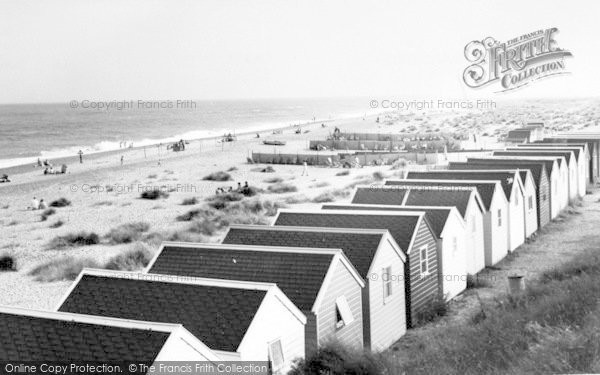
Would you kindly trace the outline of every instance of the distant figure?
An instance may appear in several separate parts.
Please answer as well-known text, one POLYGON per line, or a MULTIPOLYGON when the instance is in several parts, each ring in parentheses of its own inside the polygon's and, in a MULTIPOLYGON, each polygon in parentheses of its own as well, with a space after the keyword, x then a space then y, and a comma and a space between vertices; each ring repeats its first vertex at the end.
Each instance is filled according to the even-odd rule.
POLYGON ((47 203, 43 200, 45 199, 41 199, 39 203, 39 209, 47 209, 48 207, 47 203))
POLYGON ((67 166, 66 164, 62 164, 61 169, 61 174, 65 174, 67 171, 67 166))
POLYGON ((323 123, 321 124, 322 128, 325 128, 326 127, 325 123, 323 123))
POLYGON ((249 182, 245 181, 244 186, 245 189, 248 189, 249 187, 248 183, 249 182))
POLYGON ((12 180, 10 180, 8 175, 7 174, 3 174, 0 178, 0 183, 12 182, 10 181, 12 180))
POLYGON ((308 165, 306 159, 303 163, 303 170, 301 176, 306 176, 304 175, 308 176, 308 165))
POLYGON ((45 161, 44 159, 43 166, 50 166, 50 164, 47 159, 45 161))
POLYGON ((37 160, 37 165, 38 167, 42 167, 42 163, 39 157, 37 160))
POLYGON ((229 192, 227 193, 233 192, 233 187, 231 186, 230 185, 227 192, 229 192))
POLYGON ((36 210, 39 209, 39 201, 35 198, 37 197, 33 197, 30 204, 31 204, 31 208, 32 210, 36 210))
POLYGON ((83 154, 82 150, 79 150, 78 154, 79 156, 80 163, 83 163, 83 154))
POLYGON ((241 184, 240 182, 236 183, 238 184, 237 189, 236 191, 239 192, 241 192, 242 188, 241 184))
POLYGON ((256 133, 256 138, 260 138, 260 134, 258 133, 256 133))
POLYGON ((121 166, 123 166, 124 161, 124 157, 122 154, 120 160, 121 166))

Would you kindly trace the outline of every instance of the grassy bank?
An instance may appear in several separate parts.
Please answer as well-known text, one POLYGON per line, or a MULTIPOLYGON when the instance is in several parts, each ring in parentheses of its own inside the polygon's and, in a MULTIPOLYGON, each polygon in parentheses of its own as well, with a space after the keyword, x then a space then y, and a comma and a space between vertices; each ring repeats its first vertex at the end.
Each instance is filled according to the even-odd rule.
POLYGON ((588 248, 573 260, 543 274, 539 280, 530 282, 523 296, 506 296, 482 305, 480 311, 467 322, 443 326, 420 335, 402 347, 402 362, 393 350, 381 354, 359 357, 354 353, 347 360, 349 368, 340 367, 349 352, 337 349, 334 356, 329 349, 301 364, 296 373, 314 374, 317 367, 335 375, 362 369, 357 373, 370 374, 499 374, 600 373, 600 250, 590 243, 588 248), (331 360, 332 356, 342 361, 331 360), (355 361, 361 357, 360 364, 355 361))

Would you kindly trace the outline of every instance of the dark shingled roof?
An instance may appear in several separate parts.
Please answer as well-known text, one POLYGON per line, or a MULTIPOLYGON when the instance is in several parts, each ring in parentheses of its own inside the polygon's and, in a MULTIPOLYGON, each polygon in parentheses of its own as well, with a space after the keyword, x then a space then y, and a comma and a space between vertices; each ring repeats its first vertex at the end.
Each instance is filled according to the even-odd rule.
POLYGON ((409 194, 406 205, 425 206, 455 206, 463 217, 466 213, 466 209, 471 195, 471 190, 441 190, 427 189, 424 193, 417 189, 406 189, 399 186, 382 186, 375 188, 358 188, 357 192, 352 201, 353 204, 370 204, 393 205, 401 205, 401 203, 393 203, 397 200, 393 197, 398 194, 402 195, 409 194), (428 199, 431 199, 428 205, 428 199))
MULTIPOLYGON (((413 181, 417 178, 406 177, 411 179, 409 180, 389 180, 385 182, 386 186, 391 186, 395 185, 400 186, 413 186, 417 187, 421 186, 432 187, 450 187, 454 186, 463 187, 475 187, 480 195, 484 204, 486 210, 489 211, 495 190, 496 186, 494 181, 473 183, 457 181, 437 181, 433 182, 417 181, 413 181)), ((408 201, 405 205, 409 205, 408 201)))
POLYGON ((227 351, 236 351, 266 294, 265 290, 255 290, 166 282, 139 280, 104 276, 84 275, 60 308, 59 311, 147 321, 182 324, 186 329, 212 349, 227 351))
POLYGON ((406 254, 410 251, 409 246, 419 220, 419 215, 403 215, 399 213, 396 215, 380 215, 356 214, 316 212, 312 213, 300 212, 280 212, 274 225, 283 226, 295 226, 308 225, 312 227, 341 228, 385 229, 387 229, 394 238, 396 242, 406 254))
POLYGON ((473 193, 471 190, 443 190, 425 189, 421 190, 417 189, 411 189, 405 205, 412 206, 455 206, 464 219, 470 198, 473 193))
MULTIPOLYGON (((298 308, 306 311, 310 311, 315 301, 326 274, 334 257, 332 253, 314 253, 226 249, 222 248, 184 247, 173 245, 164 247, 149 272, 151 273, 210 278, 276 283, 279 287, 298 308)), ((232 243, 239 242, 249 244, 242 241, 235 241, 231 242, 233 238, 251 234, 233 228, 223 243, 232 243)))
POLYGON ((450 169, 461 168, 464 166, 469 169, 529 169, 537 185, 539 185, 543 171, 547 174, 546 163, 544 162, 532 160, 506 159, 487 159, 469 158, 467 163, 456 163, 452 162, 448 165, 450 169))
POLYGON ((357 204, 341 205, 322 205, 323 210, 350 210, 393 211, 416 212, 425 212, 426 216, 432 227, 437 237, 440 237, 445 225, 451 210, 450 208, 445 208, 441 207, 437 208, 422 208, 416 207, 396 206, 394 207, 378 205, 361 205, 357 204))
POLYGON ((579 161, 583 151, 582 147, 573 146, 575 147, 569 147, 568 145, 560 146, 556 146, 544 144, 539 144, 537 143, 533 144, 529 143, 517 148, 520 150, 541 150, 553 152, 554 151, 572 151, 575 157, 575 159, 579 161))
POLYGON ((370 267, 382 239, 382 234, 370 233, 338 232, 325 232, 316 227, 311 231, 280 228, 274 228, 266 226, 245 229, 235 227, 230 229, 223 242, 229 244, 239 244, 273 246, 324 248, 335 248, 342 249, 362 278, 366 278, 370 267))
POLYGON ((138 329, 114 327, 106 325, 83 323, 57 319, 28 316, 9 313, 0 313, 0 361, 65 361, 72 362, 97 361, 101 362, 112 361, 134 361, 149 364, 153 363, 169 336, 169 333, 138 329))
MULTIPOLYGON (((528 169, 510 168, 492 168, 487 166, 477 165, 461 162, 451 162, 449 165, 449 171, 464 172, 483 173, 481 174, 490 173, 506 173, 512 175, 515 173, 519 173, 520 178, 524 185, 527 178, 527 174, 532 172, 528 169)), ((506 188, 503 183, 503 187, 506 188)))
POLYGON ((467 171, 449 170, 447 171, 425 172, 412 171, 408 173, 406 178, 411 179, 431 179, 454 180, 480 180, 499 181, 504 191, 506 198, 510 200, 514 182, 515 172, 503 171, 467 171))
POLYGON ((570 162, 570 152, 559 152, 557 156, 555 153, 538 152, 522 151, 514 150, 516 151, 509 150, 507 151, 495 151, 494 156, 515 156, 538 157, 556 157, 559 166, 562 166, 562 159, 559 157, 563 157, 568 160, 565 161, 570 162))
MULTIPOLYGON (((549 175, 552 173, 556 159, 546 159, 544 158, 536 159, 536 157, 524 158, 520 158, 519 155, 500 155, 496 153, 495 151, 493 156, 504 157, 504 160, 508 160, 506 158, 512 162, 512 160, 517 160, 529 162, 533 161, 536 162, 541 162, 545 164, 547 172, 549 175)), ((468 159, 469 162, 472 159, 468 159)), ((558 166, 558 161, 557 164, 558 166)))
MULTIPOLYGON (((520 155, 526 156, 530 155, 535 156, 547 156, 564 157, 568 164, 571 162, 571 157, 573 154, 569 151, 561 151, 559 150, 555 151, 547 150, 549 151, 543 150, 532 150, 522 149, 524 150, 518 149, 520 150, 508 150, 504 151, 520 155)), ((561 159, 558 161, 561 162, 561 159)))
POLYGON ((402 205, 406 191, 394 189, 385 189, 381 187, 358 187, 351 203, 372 204, 402 205))
POLYGON ((530 134, 531 134, 531 130, 525 129, 521 129, 517 130, 512 130, 508 132, 507 136, 507 140, 529 140, 530 134))

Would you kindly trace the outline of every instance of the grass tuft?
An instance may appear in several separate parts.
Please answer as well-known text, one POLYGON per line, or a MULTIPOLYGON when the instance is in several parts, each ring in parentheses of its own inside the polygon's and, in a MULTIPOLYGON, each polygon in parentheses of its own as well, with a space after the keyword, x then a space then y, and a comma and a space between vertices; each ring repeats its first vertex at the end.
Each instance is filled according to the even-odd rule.
POLYGON ((53 229, 59 228, 60 227, 64 225, 64 222, 61 220, 57 220, 57 221, 50 225, 49 227, 53 229))
POLYGON ((47 220, 49 216, 53 215, 57 212, 56 211, 54 208, 49 208, 45 210, 44 210, 42 214, 41 215, 41 221, 45 221, 47 220))
POLYGON ((100 268, 102 265, 92 258, 86 257, 63 256, 63 257, 56 258, 40 264, 28 272, 28 275, 33 276, 36 281, 46 282, 50 282, 66 280, 74 280, 84 268, 100 268))
POLYGON ((231 181, 232 179, 231 175, 229 173, 222 171, 218 171, 220 172, 215 172, 203 177, 203 180, 210 181, 231 181))
POLYGON ((161 198, 168 198, 169 196, 170 195, 166 192, 159 189, 155 189, 151 190, 148 190, 141 193, 140 198, 145 199, 151 200, 155 200, 161 198))
POLYGON ((269 177, 271 178, 267 178, 263 181, 266 183, 279 183, 283 182, 283 179, 280 177, 269 177))
POLYGON ((50 203, 50 207, 64 207, 69 206, 71 205, 71 201, 63 197, 62 197, 50 203))
POLYGON ((58 236, 51 240, 48 247, 55 249, 59 249, 69 247, 81 246, 85 246, 97 244, 101 241, 97 234, 92 232, 90 233, 83 231, 76 233, 70 233, 62 236, 58 236))
POLYGON ((8 255, 0 255, 0 272, 3 271, 16 271, 16 262, 14 258, 12 256, 8 255))
POLYGON ((182 201, 181 205, 195 205, 199 203, 199 200, 195 197, 191 197, 193 198, 187 198, 182 201))
POLYGON ((297 192, 298 188, 294 185, 289 184, 285 183, 278 183, 268 187, 268 192, 276 194, 280 194, 293 192, 297 192))
POLYGON ((134 222, 120 225, 110 230, 106 237, 111 244, 117 244, 130 243, 138 240, 143 236, 141 235, 149 230, 150 226, 147 222, 134 222))
POLYGON ((105 269, 113 270, 134 271, 142 269, 147 266, 151 259, 152 259, 153 253, 145 243, 137 242, 128 250, 109 259, 105 265, 105 269))

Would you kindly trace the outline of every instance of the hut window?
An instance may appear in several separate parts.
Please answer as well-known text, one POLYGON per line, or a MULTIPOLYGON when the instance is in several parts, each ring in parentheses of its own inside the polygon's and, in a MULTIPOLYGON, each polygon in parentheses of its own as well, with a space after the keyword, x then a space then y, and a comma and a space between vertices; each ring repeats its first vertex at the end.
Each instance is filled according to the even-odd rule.
POLYGON ((502 226, 502 211, 500 208, 497 212, 498 220, 498 226, 502 226))
POLYGON ((281 341, 279 338, 278 340, 274 341, 269 344, 269 355, 272 367, 276 371, 281 369, 284 365, 284 359, 281 341))
POLYGON ((336 300, 336 328, 341 328, 353 322, 354 318, 352 312, 348 303, 345 296, 339 296, 336 300))
POLYGON ((386 299, 390 298, 393 292, 392 283, 392 268, 393 267, 390 266, 383 268, 382 274, 383 288, 383 293, 384 301, 385 303, 386 299))
POLYGON ((532 210, 533 208, 533 198, 534 197, 530 196, 528 198, 528 204, 529 210, 532 210))
POLYGON ((429 273, 428 262, 428 246, 426 245, 420 249, 420 262, 421 276, 427 275, 429 273))

